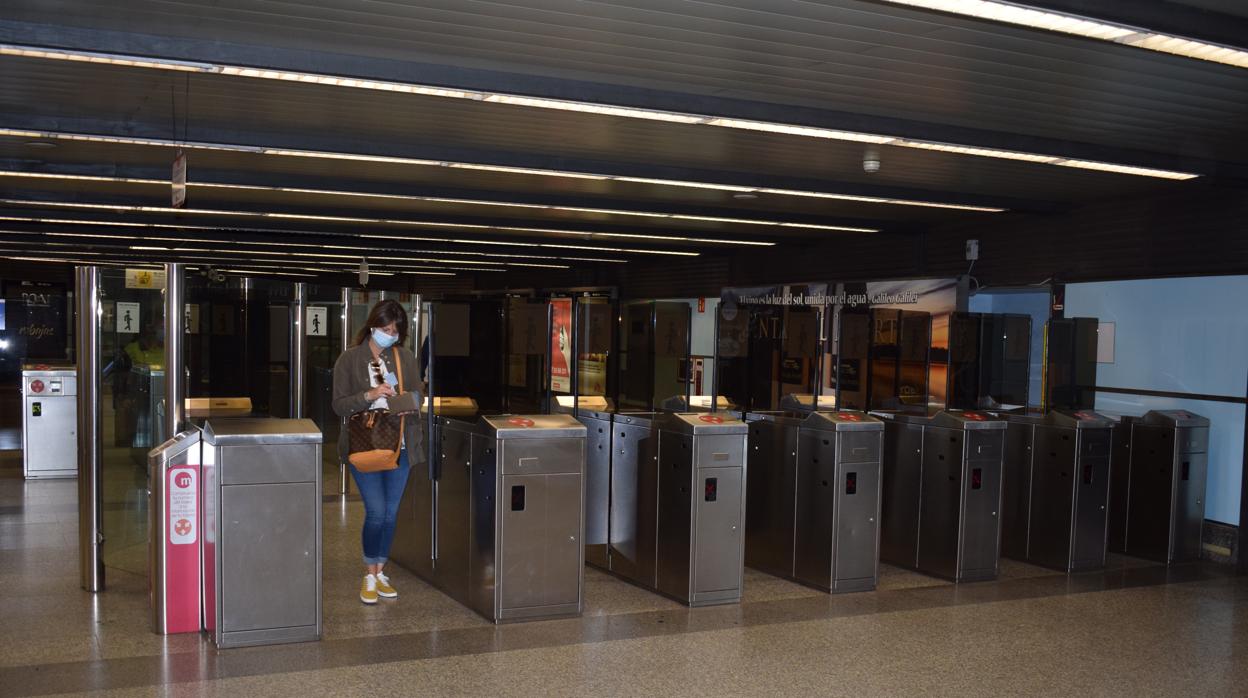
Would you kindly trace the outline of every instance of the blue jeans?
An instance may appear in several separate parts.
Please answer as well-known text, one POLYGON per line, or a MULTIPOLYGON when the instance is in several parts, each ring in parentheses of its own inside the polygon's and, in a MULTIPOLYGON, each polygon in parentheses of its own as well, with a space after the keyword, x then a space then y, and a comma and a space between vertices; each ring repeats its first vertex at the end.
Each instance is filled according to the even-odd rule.
POLYGON ((400 454, 397 468, 378 472, 360 472, 354 465, 350 466, 365 508, 365 516, 362 533, 363 560, 366 565, 384 564, 387 560, 394 536, 399 505, 411 469, 406 450, 402 449, 400 454))

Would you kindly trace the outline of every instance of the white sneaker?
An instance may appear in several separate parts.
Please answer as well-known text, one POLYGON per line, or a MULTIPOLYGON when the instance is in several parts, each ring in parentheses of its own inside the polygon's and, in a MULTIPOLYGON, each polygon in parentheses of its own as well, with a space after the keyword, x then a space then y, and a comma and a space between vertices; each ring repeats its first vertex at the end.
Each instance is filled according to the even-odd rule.
POLYGON ((397 591, 390 584, 389 578, 383 573, 379 572, 376 576, 376 592, 378 596, 385 598, 397 598, 397 591))
POLYGON ((366 604, 374 604, 378 603, 377 579, 373 574, 369 574, 364 577, 360 593, 360 600, 366 604))

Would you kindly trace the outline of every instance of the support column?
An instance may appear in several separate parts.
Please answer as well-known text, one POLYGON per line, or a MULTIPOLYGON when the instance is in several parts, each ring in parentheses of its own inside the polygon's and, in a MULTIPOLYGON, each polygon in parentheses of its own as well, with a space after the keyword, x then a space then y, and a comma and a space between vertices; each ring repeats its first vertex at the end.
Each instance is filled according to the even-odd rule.
POLYGON ((294 298, 291 310, 290 382, 290 405, 289 414, 291 418, 302 418, 304 414, 304 404, 306 376, 307 336, 304 324, 306 320, 306 308, 307 286, 306 282, 297 282, 294 286, 294 298))
POLYGON ((183 428, 185 422, 186 374, 183 351, 186 325, 184 264, 179 263, 165 263, 166 285, 164 297, 165 331, 164 343, 165 393, 164 399, 165 407, 163 438, 171 438, 183 428))
POLYGON ((76 267, 75 303, 77 378, 78 383, 77 426, 79 546, 81 587, 90 592, 103 591, 105 583, 102 550, 102 414, 100 347, 100 320, 99 269, 95 267, 76 267))

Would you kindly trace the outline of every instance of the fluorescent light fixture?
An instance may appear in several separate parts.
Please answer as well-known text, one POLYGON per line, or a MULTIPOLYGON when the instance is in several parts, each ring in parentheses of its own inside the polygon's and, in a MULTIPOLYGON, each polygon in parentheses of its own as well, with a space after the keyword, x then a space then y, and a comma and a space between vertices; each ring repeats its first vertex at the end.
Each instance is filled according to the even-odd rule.
MULTIPOLYGON (((709 126, 826 139, 914 147, 923 142, 891 134, 878 134, 701 114, 697 114, 451 88, 439 86, 232 65, 203 63, 80 51, 67 51, 15 44, 0 44, 0 54, 153 69, 210 73, 269 80, 309 83, 328 86, 414 94, 443 98, 500 103, 535 108, 590 113, 626 118, 709 126)), ((1057 18, 1047 28, 1174 53, 1248 67, 1248 52, 1054 14, 1037 11, 1006 3, 977 0, 884 0, 900 4, 976 16, 975 12, 1000 15, 1002 21, 1033 26, 1027 22, 1046 22, 1048 17, 1057 18)), ((249 151, 275 155, 332 158, 478 169, 510 173, 611 180, 611 175, 469 163, 462 163, 345 153, 324 153, 295 149, 248 147, 249 151)), ((1002 154, 1013 152, 973 147, 961 154, 1022 160, 1002 154)), ((28 131, 29 137, 42 137, 28 131)))
MULTIPOLYGON (((46 224, 69 225, 87 225, 126 228, 144 228, 210 230, 216 232, 248 232, 281 235, 329 235, 352 238, 367 237, 359 235, 283 229, 186 225, 76 219, 62 219, 25 216, 0 216, 0 220, 46 224)), ((625 264, 627 260, 609 258, 577 257, 558 255, 539 255, 474 251, 444 250, 411 250, 400 248, 383 248, 311 243, 263 241, 248 241, 250 245, 352 250, 359 254, 370 254, 378 250, 386 250, 416 254, 439 254, 524 259, 598 262, 625 264)), ((69 232, 25 231, 10 231, 22 234, 39 234, 54 236, 108 239, 120 239, 116 235, 69 232)), ((135 235, 123 240, 134 239, 167 242, 187 242, 187 238, 135 235)), ((223 244, 237 244, 237 240, 194 238, 195 242, 223 244)), ((441 238, 403 238, 409 240, 433 242, 450 242, 441 238)), ((523 245, 527 244, 506 242, 502 245, 523 245)), ((476 260, 462 260, 462 263, 474 263, 476 260)))
MULTIPOLYGON (((769 220, 675 214, 589 207, 551 205, 489 200, 378 193, 338 190, 205 182, 187 182, 188 187, 308 194, 323 196, 340 196, 502 207, 539 209, 624 216, 733 223, 766 226, 778 226, 858 232, 878 232, 877 229, 819 225, 769 220)), ((158 186, 168 186, 169 182, 165 180, 51 173, 32 173, 15 170, 0 170, 0 177, 28 178, 136 184, 158 186)), ((724 244, 760 244, 745 242, 720 241, 724 244)))
POLYGON ((982 0, 881 0, 893 4, 933 10, 970 17, 1126 45, 1143 49, 1248 69, 1248 51, 1226 46, 1179 37, 1114 23, 1085 18, 1075 15, 1037 9, 1011 3, 982 0))
MULTIPOLYGON (((82 203, 78 202, 55 202, 32 200, 0 199, 0 204, 23 206, 107 210, 121 213, 128 212, 244 216, 374 224, 432 227, 450 227, 489 230, 500 229, 532 232, 536 229, 468 224, 459 224, 403 220, 310 215, 306 214, 288 214, 210 209, 194 209, 150 206, 82 203)), ((697 256, 698 253, 663 250, 609 248, 590 246, 576 246, 545 243, 429 238, 402 238, 419 241, 487 245, 512 245, 558 249, 572 249, 627 253, 690 256, 697 256)), ((391 239, 397 235, 360 235, 360 237, 391 239)), ((586 234, 582 231, 567 231, 576 234, 586 234)))

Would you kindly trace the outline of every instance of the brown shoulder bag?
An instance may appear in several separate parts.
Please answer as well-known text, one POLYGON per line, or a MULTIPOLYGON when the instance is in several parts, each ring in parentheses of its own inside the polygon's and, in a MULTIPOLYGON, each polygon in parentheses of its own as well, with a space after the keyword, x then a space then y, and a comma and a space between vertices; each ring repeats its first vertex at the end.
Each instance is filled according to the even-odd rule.
MULTIPOLYGON (((404 415, 395 415, 385 409, 371 409, 366 411, 352 414, 347 421, 349 444, 348 461, 361 472, 377 472, 397 468, 401 448, 404 425, 404 415)), ((398 381, 398 393, 403 393, 403 378, 401 356, 393 349, 398 381)))

